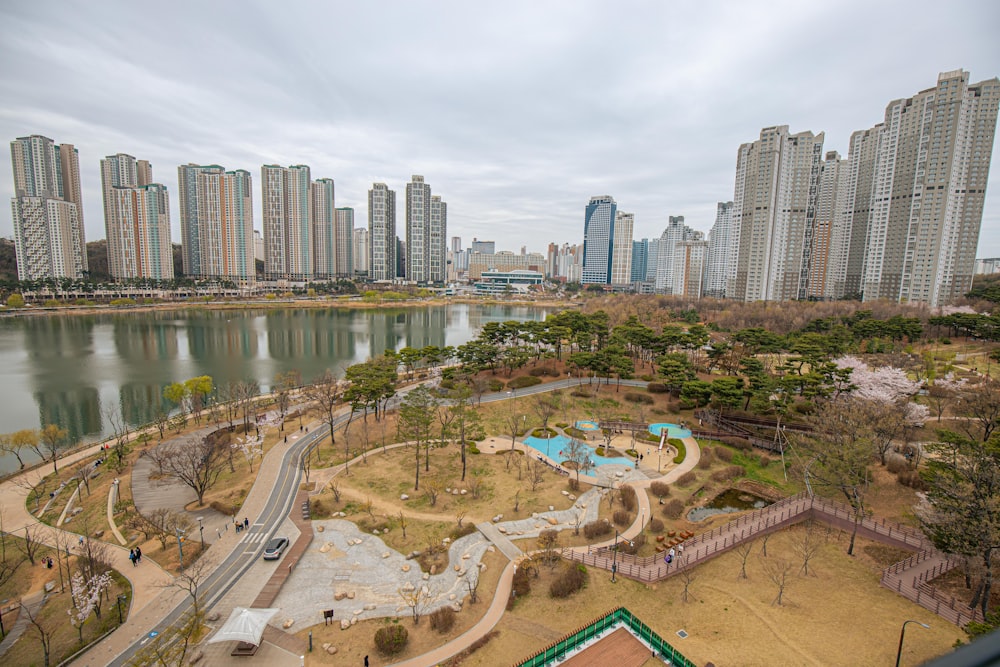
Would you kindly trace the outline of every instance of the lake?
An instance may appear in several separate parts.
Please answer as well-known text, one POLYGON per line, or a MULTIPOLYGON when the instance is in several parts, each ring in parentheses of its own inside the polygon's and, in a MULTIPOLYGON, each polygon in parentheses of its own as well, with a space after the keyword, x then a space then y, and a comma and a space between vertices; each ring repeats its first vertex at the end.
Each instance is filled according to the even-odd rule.
MULTIPOLYGON (((98 440, 112 433, 114 421, 124 419, 132 428, 150 422, 157 411, 174 407, 164 401, 161 390, 168 384, 203 375, 212 375, 217 387, 230 381, 256 379, 266 392, 277 374, 297 369, 306 382, 329 369, 340 375, 345 368, 393 348, 456 345, 472 340, 485 322, 544 319, 547 310, 525 306, 456 304, 441 306, 376 309, 300 308, 245 310, 108 311, 96 314, 11 317, 0 319, 0 434, 55 423, 68 430, 71 442, 98 440)), ((0 473, 16 469, 15 457, 0 457, 0 473)))

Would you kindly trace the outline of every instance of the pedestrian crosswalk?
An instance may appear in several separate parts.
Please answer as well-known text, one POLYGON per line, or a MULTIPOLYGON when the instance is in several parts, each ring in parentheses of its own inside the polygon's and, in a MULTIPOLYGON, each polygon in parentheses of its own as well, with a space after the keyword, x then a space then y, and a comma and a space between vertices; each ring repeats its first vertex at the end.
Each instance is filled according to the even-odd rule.
POLYGON ((262 531, 257 532, 251 532, 246 535, 241 541, 242 543, 247 544, 257 544, 263 541, 266 536, 266 533, 262 531))

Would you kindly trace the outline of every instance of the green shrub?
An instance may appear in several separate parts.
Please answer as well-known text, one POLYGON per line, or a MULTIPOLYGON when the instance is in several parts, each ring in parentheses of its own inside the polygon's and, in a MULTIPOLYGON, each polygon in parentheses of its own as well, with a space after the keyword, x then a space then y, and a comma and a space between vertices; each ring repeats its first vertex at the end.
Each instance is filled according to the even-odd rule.
POLYGON ((493 378, 489 380, 488 387, 491 392, 498 392, 503 390, 505 385, 501 380, 493 378))
POLYGON ((586 585, 587 577, 587 569, 581 564, 577 564, 567 563, 558 577, 554 580, 550 586, 550 596, 554 598, 565 598, 582 589, 586 585))
POLYGON ((469 445, 467 448, 468 453, 473 454, 480 454, 480 450, 473 444, 474 445, 469 445))
POLYGON ((654 404, 655 401, 653 397, 648 395, 635 392, 628 392, 623 395, 624 400, 632 403, 649 405, 654 404))
POLYGON ((583 526, 583 531, 586 538, 591 539, 611 534, 612 530, 612 526, 605 520, 596 520, 598 521, 591 522, 583 526))
POLYGON ((550 428, 537 428, 532 431, 531 436, 538 438, 549 438, 553 437, 557 435, 556 431, 550 428))
POLYGON ((567 427, 563 429, 569 437, 584 440, 586 439, 586 434, 582 431, 573 427, 567 427))
POLYGON ((436 610, 429 615, 430 623, 431 628, 441 634, 445 634, 451 630, 454 625, 456 615, 453 609, 449 605, 436 610))
POLYGON ((652 382, 655 378, 656 377, 650 374, 644 374, 639 376, 640 380, 648 382, 652 382))
POLYGON ((541 384, 541 378, 529 375, 527 376, 520 376, 513 379, 507 383, 507 386, 512 389, 519 389, 533 386, 541 384))
POLYGON ((668 443, 676 448, 678 453, 672 461, 676 464, 680 464, 686 459, 686 448, 683 441, 675 438, 669 438, 668 443))
POLYGON ((374 639, 376 647, 381 654, 388 656, 394 655, 402 651, 405 647, 408 641, 408 632, 404 626, 397 624, 393 624, 379 628, 376 632, 374 639))
POLYGON ((598 446, 600 447, 595 448, 595 454, 598 456, 605 456, 605 448, 602 446, 598 446))
POLYGON ((654 382, 650 382, 647 386, 647 391, 651 393, 669 393, 669 388, 665 384, 661 383, 654 382))
POLYGON ((564 429, 568 427, 569 425, 568 423, 564 422, 556 422, 555 425, 558 428, 564 429))
POLYGON ((684 503, 677 499, 672 499, 663 506, 662 512, 668 519, 675 520, 679 519, 684 509, 684 503))

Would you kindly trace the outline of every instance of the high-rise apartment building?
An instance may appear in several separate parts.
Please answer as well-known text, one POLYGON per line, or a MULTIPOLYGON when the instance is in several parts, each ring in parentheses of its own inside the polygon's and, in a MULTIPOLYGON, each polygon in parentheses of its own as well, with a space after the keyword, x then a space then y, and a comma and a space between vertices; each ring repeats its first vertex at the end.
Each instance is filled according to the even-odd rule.
POLYGON ((453 236, 455 237, 451 237, 451 251, 454 253, 462 252, 462 244, 461 237, 457 236, 453 236))
POLYGON ((615 219, 610 282, 614 285, 626 285, 631 283, 634 218, 634 214, 617 211, 615 219))
POLYGON ((693 299, 699 299, 703 293, 705 267, 709 248, 709 242, 702 240, 684 240, 674 245, 671 293, 693 299))
POLYGON ((673 293, 675 266, 675 249, 678 244, 684 241, 695 240, 702 240, 703 233, 694 230, 685 224, 683 216, 668 216, 668 223, 656 244, 656 254, 654 268, 654 288, 657 292, 669 294, 673 293))
POLYGON ((471 253, 479 253, 493 255, 496 251, 494 241, 481 241, 475 238, 473 238, 470 248, 471 253))
POLYGON ((805 298, 813 227, 815 196, 821 164, 824 135, 807 132, 790 134, 787 125, 763 128, 759 140, 740 146, 738 153, 736 184, 734 194, 733 230, 732 239, 736 249, 736 265, 731 284, 727 286, 727 296, 745 301, 798 299, 805 298))
POLYGON ((354 275, 355 267, 354 259, 355 255, 353 239, 354 229, 354 209, 349 207, 336 208, 336 276, 341 277, 350 277, 354 275))
POLYGON ((447 208, 440 196, 432 196, 430 187, 421 175, 413 175, 406 187, 406 250, 405 261, 406 279, 419 283, 440 283, 446 281, 447 265, 446 226, 447 208))
POLYGON ((51 139, 38 135, 19 138, 11 142, 11 154, 14 177, 14 196, 11 201, 19 280, 39 280, 49 278, 82 278, 88 269, 80 183, 78 151, 70 144, 56 145, 51 139))
POLYGON ((109 269, 117 280, 140 279, 159 281, 172 280, 174 276, 173 252, 170 233, 169 201, 166 185, 151 183, 132 187, 114 187, 105 195, 110 198, 110 210, 114 226, 108 229, 109 269), (111 233, 116 235, 114 258, 111 253, 111 233))
MULTIPOLYGON (((941 305, 963 295, 971 285, 1000 101, 1000 81, 996 78, 969 85, 969 72, 958 70, 940 73, 936 86, 905 99, 893 100, 886 108, 884 121, 870 131, 878 138, 867 221, 855 214, 853 222, 864 227, 866 241, 861 289, 863 300, 886 299, 941 305)), ((856 195, 853 209, 856 213, 865 198, 856 195)), ((861 231, 851 229, 853 239, 861 231)))
POLYGON ((396 246, 397 242, 395 225, 396 211, 395 193, 385 183, 375 183, 368 194, 369 239, 368 258, 368 276, 372 281, 396 279, 396 246))
POLYGON ((143 279, 158 280, 169 280, 174 277, 172 247, 170 234, 169 201, 166 187, 152 182, 152 168, 149 162, 120 152, 100 160, 109 272, 117 280, 143 279))
POLYGON ((727 281, 730 267, 735 265, 733 258, 735 248, 732 242, 732 218, 734 202, 718 202, 716 220, 709 233, 704 292, 704 296, 725 297, 727 281))
POLYGON ((362 275, 367 276, 369 272, 369 256, 370 248, 369 229, 361 227, 353 229, 353 267, 355 275, 362 275))
MULTIPOLYGON (((314 278, 328 280, 343 273, 338 260, 338 253, 343 242, 342 235, 338 233, 337 218, 337 211, 335 203, 335 184, 332 179, 324 178, 313 181, 310 185, 311 211, 311 222, 314 239, 314 278)), ((349 235, 346 243, 348 247, 353 245, 353 237, 349 235)))
MULTIPOLYGON (((306 281, 314 278, 315 240, 312 211, 312 198, 310 168, 304 165, 294 165, 286 168, 276 165, 265 165, 261 167, 263 231, 265 251, 265 277, 270 280, 306 281)), ((328 230, 332 232, 332 215, 328 215, 328 230)))
POLYGON ((202 166, 190 164, 178 166, 182 252, 185 274, 196 279, 222 280, 246 286, 256 282, 254 250, 252 193, 252 178, 247 170, 226 171, 219 165, 202 166))
MULTIPOLYGON (((585 209, 582 278, 582 284, 611 284, 614 250, 615 232, 614 227, 617 215, 617 204, 611 196, 594 196, 585 209)), ((628 245, 631 253, 631 238, 628 245)))
POLYGON ((807 298, 821 300, 839 299, 844 296, 850 235, 851 214, 848 197, 850 172, 847 159, 842 159, 837 151, 829 151, 822 163, 816 197, 809 270, 809 277, 806 293, 807 298))

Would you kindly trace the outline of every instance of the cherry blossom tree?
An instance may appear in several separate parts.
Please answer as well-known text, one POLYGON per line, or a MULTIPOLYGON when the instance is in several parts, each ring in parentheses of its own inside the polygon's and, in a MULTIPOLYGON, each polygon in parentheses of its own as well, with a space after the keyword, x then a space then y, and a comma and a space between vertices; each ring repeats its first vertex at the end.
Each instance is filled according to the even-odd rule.
POLYGON ((253 474, 253 461, 262 457, 262 448, 264 436, 263 433, 259 435, 248 434, 245 438, 236 437, 236 442, 231 445, 232 448, 237 450, 243 454, 249 466, 249 472, 253 474))
POLYGON ((847 393, 855 398, 885 404, 895 405, 904 410, 907 425, 922 425, 929 415, 929 409, 925 405, 914 403, 910 399, 920 391, 921 384, 909 378, 903 369, 890 366, 873 368, 863 361, 854 356, 845 356, 833 361, 838 368, 851 368, 850 384, 847 393))
POLYGON ((101 608, 100 604, 103 593, 111 587, 112 580, 109 572, 96 575, 86 580, 81 572, 75 572, 70 580, 71 597, 74 607, 67 610, 71 623, 78 631, 80 643, 83 644, 83 625, 92 613, 100 620, 101 608))

